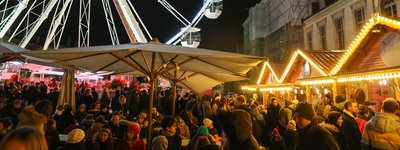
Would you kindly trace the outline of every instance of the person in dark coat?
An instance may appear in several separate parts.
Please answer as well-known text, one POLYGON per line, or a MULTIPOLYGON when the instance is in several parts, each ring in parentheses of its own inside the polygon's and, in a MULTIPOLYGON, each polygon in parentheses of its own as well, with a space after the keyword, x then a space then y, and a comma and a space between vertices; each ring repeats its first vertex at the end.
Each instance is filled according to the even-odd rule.
POLYGON ((314 111, 311 105, 309 104, 304 103, 300 103, 299 105, 294 112, 294 117, 298 127, 299 128, 298 133, 298 139, 296 149, 299 150, 318 150, 339 150, 339 147, 331 133, 323 128, 317 124, 316 116, 314 111))
POLYGON ((57 149, 58 146, 61 146, 60 138, 59 137, 59 133, 57 131, 56 127, 56 123, 54 119, 50 119, 48 123, 47 124, 46 132, 45 133, 45 137, 48 144, 50 150, 57 149))
POLYGON ((229 112, 221 112, 218 116, 218 118, 221 122, 223 132, 222 137, 222 146, 221 144, 222 149, 235 150, 257 150, 259 149, 259 145, 255 138, 254 137, 252 131, 252 121, 251 116, 245 111, 240 109, 229 112))
POLYGON ((271 98, 271 103, 267 109, 268 111, 267 115, 265 121, 266 119, 266 129, 268 132, 277 127, 278 127, 279 123, 279 114, 281 107, 279 104, 277 99, 275 98, 271 98))
POLYGON ((108 106, 104 104, 102 104, 99 112, 97 112, 95 116, 96 118, 101 115, 102 116, 107 120, 110 120, 111 118, 110 112, 108 110, 108 106))
POLYGON ((343 117, 343 121, 342 128, 344 132, 348 138, 348 142, 352 150, 360 150, 361 148, 361 133, 358 126, 355 115, 356 117, 358 109, 358 104, 354 101, 347 101, 345 104, 342 117, 343 117))
POLYGON ((77 122, 81 122, 86 116, 87 114, 86 110, 86 106, 85 104, 81 104, 79 107, 79 108, 75 114, 74 115, 74 116, 77 121, 77 122))
POLYGON ((75 119, 72 113, 72 109, 71 106, 70 106, 67 104, 64 105, 64 110, 61 115, 61 117, 66 126, 73 124, 77 124, 76 123, 75 119))
POLYGON ((168 146, 167 150, 177 150, 181 149, 181 147, 182 139, 180 135, 176 133, 176 123, 174 118, 170 117, 165 117, 162 121, 162 129, 163 127, 162 135, 159 136, 165 136, 168 141, 168 146))
POLYGON ((128 106, 129 114, 135 116, 139 115, 140 111, 139 110, 139 95, 137 90, 135 89, 133 89, 130 93, 130 94, 128 102, 128 106))
POLYGON ((82 98, 82 102, 87 106, 90 106, 95 102, 92 95, 91 96, 91 92, 90 89, 86 89, 84 93, 81 97, 82 98))
POLYGON ((339 146, 341 150, 349 150, 350 147, 349 146, 346 139, 347 139, 341 127, 343 123, 342 114, 342 113, 334 111, 329 113, 326 122, 319 124, 319 125, 327 130, 332 134, 339 146))
POLYGON ((93 100, 94 101, 96 101, 100 98, 99 97, 98 93, 97 93, 95 88, 93 86, 91 89, 91 93, 93 100))

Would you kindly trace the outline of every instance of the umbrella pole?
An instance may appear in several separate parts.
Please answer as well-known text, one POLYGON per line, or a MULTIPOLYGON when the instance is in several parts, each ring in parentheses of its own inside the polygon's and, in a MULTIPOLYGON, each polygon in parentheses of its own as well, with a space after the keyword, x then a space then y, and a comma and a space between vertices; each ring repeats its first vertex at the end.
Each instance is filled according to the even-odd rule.
POLYGON ((174 75, 173 86, 173 90, 172 105, 172 116, 175 116, 175 110, 177 93, 176 91, 177 87, 176 83, 177 85, 176 73, 177 75, 177 71, 175 68, 174 75))
POLYGON ((150 76, 150 82, 151 86, 150 93, 149 112, 149 124, 147 132, 148 133, 147 140, 147 149, 151 149, 152 130, 152 112, 151 112, 153 107, 154 93, 155 88, 154 88, 155 83, 155 79, 152 74, 152 76, 150 76))

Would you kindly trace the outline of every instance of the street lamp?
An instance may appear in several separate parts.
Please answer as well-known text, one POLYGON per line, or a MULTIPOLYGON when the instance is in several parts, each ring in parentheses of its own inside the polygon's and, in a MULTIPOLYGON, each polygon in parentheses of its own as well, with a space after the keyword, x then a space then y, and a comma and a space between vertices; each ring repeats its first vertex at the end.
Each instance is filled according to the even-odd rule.
POLYGON ((189 47, 196 48, 199 46, 201 39, 200 33, 201 29, 199 28, 193 27, 185 28, 187 27, 180 29, 182 30, 186 30, 184 34, 181 35, 181 45, 185 47, 189 47))
POLYGON ((205 3, 208 1, 210 1, 210 5, 206 8, 205 12, 205 16, 210 19, 216 19, 221 15, 223 7, 223 0, 204 0, 204 4, 205 3))

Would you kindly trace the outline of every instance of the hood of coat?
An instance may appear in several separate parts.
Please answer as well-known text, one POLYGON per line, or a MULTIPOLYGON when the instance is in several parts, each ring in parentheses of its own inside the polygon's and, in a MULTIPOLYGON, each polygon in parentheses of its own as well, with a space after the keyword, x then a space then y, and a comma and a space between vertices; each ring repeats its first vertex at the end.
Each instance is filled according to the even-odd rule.
POLYGON ((327 130, 332 133, 339 133, 339 131, 340 133, 339 128, 332 124, 326 123, 320 123, 319 125, 327 130))
POLYGON ((44 131, 44 125, 47 121, 47 117, 45 115, 41 114, 36 111, 35 111, 33 107, 28 107, 24 109, 23 110, 18 116, 19 122, 18 126, 28 126, 37 127, 42 131, 44 131))
POLYGON ((394 114, 386 113, 375 113, 377 114, 373 117, 371 119, 367 124, 367 128, 370 129, 383 133, 386 133, 400 130, 400 126, 399 117, 394 114))

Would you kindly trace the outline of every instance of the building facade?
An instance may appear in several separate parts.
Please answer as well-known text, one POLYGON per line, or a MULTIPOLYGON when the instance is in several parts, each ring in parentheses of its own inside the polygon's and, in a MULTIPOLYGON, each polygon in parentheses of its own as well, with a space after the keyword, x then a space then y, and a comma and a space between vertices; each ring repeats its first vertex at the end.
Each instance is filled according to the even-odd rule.
POLYGON ((323 9, 335 2, 337 0, 282 0, 278 1, 274 0, 265 0, 250 9, 248 19, 243 23, 244 29, 244 50, 246 54, 264 56, 266 56, 271 59, 278 60, 287 60, 293 50, 304 48, 303 35, 303 20, 323 9))
POLYGON ((311 50, 343 50, 350 46, 352 41, 361 30, 368 19, 372 17, 373 13, 378 13, 382 16, 395 19, 399 17, 399 11, 397 7, 400 5, 400 0, 340 0, 306 19, 303 23, 303 32, 304 48, 311 50))

